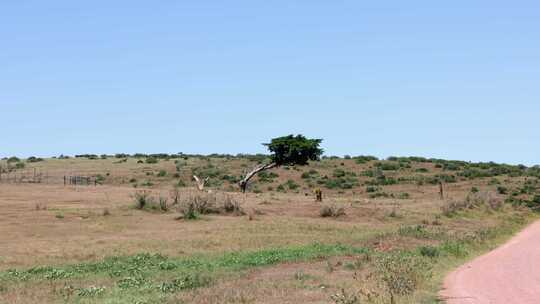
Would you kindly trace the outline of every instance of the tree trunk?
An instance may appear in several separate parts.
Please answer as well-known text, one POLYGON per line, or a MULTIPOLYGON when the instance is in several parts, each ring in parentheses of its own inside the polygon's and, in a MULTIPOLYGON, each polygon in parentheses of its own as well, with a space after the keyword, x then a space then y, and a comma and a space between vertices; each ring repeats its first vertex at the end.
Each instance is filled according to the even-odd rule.
POLYGON ((265 170, 271 169, 278 166, 276 163, 272 163, 264 165, 259 165, 253 169, 253 170, 246 174, 246 176, 239 182, 239 186, 242 192, 245 193, 246 191, 249 180, 258 173, 265 170))

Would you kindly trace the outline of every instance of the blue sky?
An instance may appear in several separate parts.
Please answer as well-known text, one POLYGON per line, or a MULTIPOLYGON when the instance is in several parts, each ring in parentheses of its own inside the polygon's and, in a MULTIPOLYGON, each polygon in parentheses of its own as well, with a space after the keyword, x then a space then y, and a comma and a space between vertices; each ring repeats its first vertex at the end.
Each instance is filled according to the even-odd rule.
POLYGON ((61 154, 134 152, 237 153, 265 152, 261 143, 280 135, 299 133, 324 139, 323 145, 328 155, 414 155, 465 160, 539 164, 540 64, 540 3, 535 1, 316 1, 19 1, 0 2, 0 156, 48 156, 61 154))

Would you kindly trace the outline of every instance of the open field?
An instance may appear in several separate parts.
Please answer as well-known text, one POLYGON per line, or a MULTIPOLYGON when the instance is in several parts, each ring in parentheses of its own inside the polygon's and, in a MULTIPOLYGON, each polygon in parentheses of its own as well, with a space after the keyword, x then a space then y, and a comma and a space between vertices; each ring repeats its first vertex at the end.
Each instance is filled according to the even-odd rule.
MULTIPOLYGON (((121 155, 92 159, 87 157, 26 162, 10 172, 3 172, 0 189, 0 303, 360 303, 435 303, 443 274, 469 258, 494 246, 536 218, 540 169, 487 163, 477 164, 417 158, 393 158, 383 161, 367 158, 327 158, 308 166, 282 167, 260 174, 252 181, 248 194, 239 193, 236 183, 244 172, 262 160, 263 156, 217 156, 131 157, 121 155), (185 215, 186 204, 198 198, 210 199, 216 205, 229 201, 239 205, 242 212, 209 212, 188 220, 185 215), (64 176, 91 177, 97 185, 64 185, 64 176), (192 174, 209 178, 205 192, 197 191, 192 180, 192 174), (136 208, 135 196, 144 193, 151 197, 143 209, 136 208), (321 217, 323 206, 342 213, 335 216, 321 217), (315 202, 313 192, 317 188, 323 189, 323 202, 315 202), (34 171, 48 177, 35 184, 34 171), (443 185, 443 199, 440 193, 440 180, 443 185), (176 192, 179 203, 173 204, 176 192)), ((4 159, 0 164, 4 169, 15 167, 4 159)))

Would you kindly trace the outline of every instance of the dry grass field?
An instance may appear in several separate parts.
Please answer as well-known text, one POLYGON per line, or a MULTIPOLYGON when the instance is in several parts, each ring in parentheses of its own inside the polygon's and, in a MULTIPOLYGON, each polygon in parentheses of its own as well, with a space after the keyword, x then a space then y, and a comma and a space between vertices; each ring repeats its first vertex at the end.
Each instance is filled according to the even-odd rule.
POLYGON ((246 194, 239 193, 236 183, 241 175, 262 160, 261 156, 217 156, 131 157, 120 155, 91 159, 85 157, 25 162, 16 169, 4 159, 1 163, 0 203, 0 303, 393 303, 435 303, 443 274, 467 259, 496 245, 536 217, 540 169, 484 163, 478 164, 416 158, 392 158, 382 161, 366 158, 327 158, 303 167, 281 167, 256 176, 246 194), (84 176, 96 181, 90 185, 64 185, 64 176, 84 176), (209 179, 205 191, 197 191, 192 174, 209 179), (323 189, 323 202, 315 202, 315 188, 323 189), (441 199, 439 180, 444 185, 441 199), (38 184, 34 172, 42 175, 38 184))

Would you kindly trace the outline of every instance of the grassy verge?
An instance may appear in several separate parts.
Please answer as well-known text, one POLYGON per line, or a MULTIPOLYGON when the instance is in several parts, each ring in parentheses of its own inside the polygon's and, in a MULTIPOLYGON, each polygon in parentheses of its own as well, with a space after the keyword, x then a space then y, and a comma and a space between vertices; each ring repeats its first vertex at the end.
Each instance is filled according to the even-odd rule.
POLYGON ((38 267, 22 270, 13 269, 0 273, 0 302, 13 303, 51 302, 66 303, 162 303, 175 301, 175 294, 201 288, 210 287, 221 279, 241 274, 245 270, 282 263, 314 261, 331 257, 349 256, 357 259, 358 263, 346 264, 356 273, 350 276, 349 290, 332 298, 335 303, 428 303, 436 303, 439 289, 446 273, 465 261, 489 250, 500 244, 537 217, 530 213, 519 213, 500 211, 487 214, 482 211, 467 211, 453 216, 452 221, 475 221, 490 219, 494 224, 488 228, 472 229, 450 232, 443 226, 418 224, 400 227, 394 231, 378 235, 361 247, 338 244, 314 244, 303 246, 278 248, 254 251, 233 252, 220 255, 202 255, 179 258, 171 258, 156 254, 143 253, 132 256, 110 257, 98 262, 49 267, 38 267), (383 250, 369 243, 391 243, 393 248, 383 250))
POLYGON ((316 243, 308 246, 273 249, 248 252, 238 252, 217 256, 197 256, 179 259, 169 258, 156 254, 149 254, 145 253, 126 257, 111 257, 95 263, 85 263, 60 267, 38 267, 25 270, 9 270, 0 275, 0 290, 4 293, 9 293, 11 289, 25 289, 45 284, 52 292, 52 296, 69 302, 132 303, 159 303, 169 294, 185 290, 208 286, 216 279, 221 276, 251 268, 271 265, 279 263, 307 261, 335 256, 360 254, 366 250, 338 244, 334 245, 325 245, 316 243))

